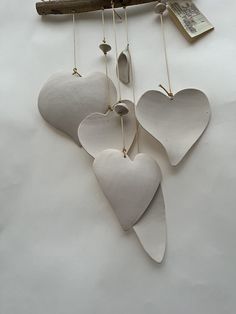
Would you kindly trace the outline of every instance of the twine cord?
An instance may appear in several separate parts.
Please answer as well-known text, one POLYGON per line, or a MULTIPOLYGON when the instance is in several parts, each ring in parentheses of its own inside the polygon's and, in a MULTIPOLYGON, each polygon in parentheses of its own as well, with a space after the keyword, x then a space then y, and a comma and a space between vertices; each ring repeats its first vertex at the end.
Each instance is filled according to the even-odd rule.
MULTIPOLYGON (((126 36, 127 44, 127 48, 130 58, 130 68, 131 80, 133 99, 134 106, 136 105, 135 88, 135 82, 134 75, 133 62, 130 50, 129 34, 128 27, 128 18, 127 11, 126 7, 124 7, 125 23, 126 36)), ((137 119, 135 117, 136 121, 136 133, 135 140, 137 149, 137 153, 141 152, 140 151, 139 140, 139 124, 137 119)))
MULTIPOLYGON (((113 1, 111 2, 112 8, 113 25, 113 31, 115 43, 115 48, 116 60, 118 60, 118 47, 117 42, 116 25, 116 21, 115 14, 114 3, 113 1)), ((118 93, 118 97, 120 103, 121 101, 121 89, 120 82, 119 71, 117 71, 117 77, 118 93)))
POLYGON ((122 151, 124 155, 124 157, 125 159, 127 155, 126 146, 125 138, 124 127, 124 122, 122 114, 120 117, 121 121, 121 125, 122 141, 123 147, 122 151))
POLYGON ((163 14, 160 14, 161 27, 162 37, 163 43, 164 53, 166 68, 168 83, 168 91, 160 84, 159 86, 167 92, 168 96, 173 97, 173 95, 171 85, 170 71, 169 66, 167 50, 166 38, 165 34, 165 30, 164 23, 163 14))
MULTIPOLYGON (((108 70, 108 66, 107 53, 104 52, 105 71, 106 79, 107 83, 108 95, 108 111, 111 110, 112 110, 111 103, 111 94, 110 83, 108 70)), ((105 23, 104 8, 102 8, 102 26, 103 40, 102 40, 104 44, 106 44, 106 40, 105 23)))
POLYGON ((78 71, 77 68, 77 55, 76 44, 77 46, 76 37, 76 18, 75 13, 72 14, 73 28, 73 54, 74 66, 72 75, 76 75, 81 76, 78 71))

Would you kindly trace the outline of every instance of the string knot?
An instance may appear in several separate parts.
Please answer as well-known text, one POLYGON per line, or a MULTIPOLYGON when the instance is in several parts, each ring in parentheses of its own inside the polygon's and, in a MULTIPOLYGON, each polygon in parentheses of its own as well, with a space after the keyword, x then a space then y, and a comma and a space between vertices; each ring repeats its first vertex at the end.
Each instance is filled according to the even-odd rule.
POLYGON ((81 76, 78 71, 76 67, 72 69, 74 70, 73 71, 72 75, 77 75, 81 77, 81 76))
POLYGON ((124 147, 122 151, 124 155, 124 158, 128 157, 127 156, 127 151, 125 147, 124 147))

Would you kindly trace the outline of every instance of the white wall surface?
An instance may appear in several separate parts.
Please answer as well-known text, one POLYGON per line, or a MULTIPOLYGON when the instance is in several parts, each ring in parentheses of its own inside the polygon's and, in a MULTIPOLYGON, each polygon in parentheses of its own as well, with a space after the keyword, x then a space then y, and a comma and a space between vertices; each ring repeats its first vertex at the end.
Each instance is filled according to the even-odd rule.
MULTIPOLYGON (((204 135, 181 165, 173 170, 168 164, 165 154, 158 144, 143 131, 141 138, 141 151, 151 153, 161 165, 164 178, 163 187, 166 204, 166 212, 168 228, 168 246, 165 262, 158 266, 144 253, 134 233, 124 234, 100 189, 91 168, 92 159, 69 139, 46 124, 37 110, 37 96, 42 85, 51 74, 60 70, 69 70, 73 67, 72 50, 72 30, 71 17, 39 17, 36 13, 33 0, 1 0, 0 5, 0 222, 0 314, 7 314, 175 314, 234 314, 236 310, 235 284, 236 280, 236 253, 235 249, 236 227, 236 139, 236 58, 236 1, 195 0, 197 4, 215 26, 215 30, 191 46, 167 18, 166 25, 169 58, 174 91, 189 87, 201 89, 208 95, 212 108, 212 118, 209 127, 204 135)), ((154 3, 128 9, 131 43, 136 81, 136 94, 138 99, 146 90, 157 88, 159 83, 166 83, 159 21, 153 12, 154 3)), ((97 70, 104 71, 103 59, 98 47, 102 37, 100 14, 83 14, 78 24, 78 64, 82 74, 97 70)), ((124 30, 121 23, 119 27, 119 49, 125 46, 124 30)), ((123 88, 123 96, 131 97, 131 90, 123 88)), ((108 37, 113 46, 111 23, 108 37)), ((114 79, 114 63, 110 62, 112 73, 114 79)))

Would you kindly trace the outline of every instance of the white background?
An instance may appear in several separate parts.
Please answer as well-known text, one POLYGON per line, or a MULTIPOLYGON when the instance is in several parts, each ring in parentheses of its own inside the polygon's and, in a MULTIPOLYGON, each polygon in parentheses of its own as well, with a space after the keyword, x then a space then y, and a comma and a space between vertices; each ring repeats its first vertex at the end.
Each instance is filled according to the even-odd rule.
MULTIPOLYGON (((72 30, 71 17, 39 17, 36 13, 33 0, 1 0, 0 7, 0 237, 0 314, 156 314, 223 314, 234 314, 236 307, 235 283, 236 279, 236 255, 235 248, 236 226, 236 168, 235 164, 236 156, 236 60, 236 1, 196 0, 197 4, 215 26, 215 30, 191 46, 167 17, 166 29, 171 71, 174 91, 189 87, 201 89, 208 95, 212 108, 212 119, 207 131, 188 156, 178 168, 170 169, 163 151, 157 143, 143 132, 141 139, 141 150, 152 154, 160 162, 164 177, 163 189, 165 198, 168 229, 168 246, 165 262, 159 266, 146 255, 134 234, 124 234, 100 189, 92 171, 92 159, 66 136, 52 128, 41 118, 37 108, 37 96, 42 85, 51 74, 60 70, 69 70, 73 67, 72 50, 72 30)), ((128 9, 132 53, 135 70, 137 99, 147 90, 158 88, 159 83, 166 84, 159 22, 153 11, 154 3, 128 9)), ((78 56, 79 70, 83 74, 96 70, 104 71, 103 60, 98 46, 102 39, 100 14, 83 14, 78 24, 78 56)), ((124 27, 119 24, 119 51, 125 46, 124 27)), ((114 47, 110 23, 108 40, 114 47)), ((114 77, 114 49, 110 65, 114 77)), ((132 97, 130 89, 123 89, 123 95, 132 97)))

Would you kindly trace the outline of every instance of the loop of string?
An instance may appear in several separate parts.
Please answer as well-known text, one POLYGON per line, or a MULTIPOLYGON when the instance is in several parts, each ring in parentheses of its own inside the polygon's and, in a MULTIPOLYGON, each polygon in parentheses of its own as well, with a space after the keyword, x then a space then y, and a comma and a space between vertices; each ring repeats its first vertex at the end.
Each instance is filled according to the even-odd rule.
MULTIPOLYGON (((116 21, 115 14, 114 3, 113 1, 111 2, 112 8, 113 26, 113 30, 115 43, 115 47, 116 61, 118 60, 118 47, 117 43, 116 26, 116 21)), ((124 124, 123 116, 122 115, 120 116, 121 122, 121 127, 122 143, 123 147, 122 151, 124 155, 124 157, 125 159, 127 155, 125 139, 124 124)), ((121 101, 121 88, 120 83, 119 70, 117 70, 117 77, 118 93, 118 97, 120 103, 121 101)))
MULTIPOLYGON (((104 52, 105 69, 106 81, 107 81, 108 97, 108 110, 111 110, 111 96, 110 83, 109 79, 108 66, 107 53, 104 52)), ((106 42, 106 36, 105 27, 105 23, 104 8, 102 8, 102 24, 103 40, 104 45, 106 42)))
POLYGON ((125 21, 125 25, 126 37, 127 45, 129 48, 129 37, 128 26, 128 22, 127 11, 126 7, 122 7, 124 8, 125 21))
POLYGON ((160 14, 161 28, 162 36, 164 51, 165 60, 166 68, 168 83, 168 87, 169 91, 168 91, 160 84, 159 86, 163 89, 164 89, 168 96, 173 97, 173 95, 171 85, 170 73, 169 66, 167 51, 167 47, 165 33, 164 22, 163 18, 163 14, 160 14))
POLYGON ((121 121, 121 125, 122 141, 123 147, 122 151, 124 155, 124 157, 125 159, 127 155, 126 146, 125 138, 124 129, 124 123, 123 116, 120 117, 121 121))
POLYGON ((105 27, 105 21, 104 12, 104 8, 102 8, 102 24, 103 38, 103 42, 106 43, 105 27))
POLYGON ((130 62, 130 67, 131 81, 132 89, 133 99, 134 105, 136 101, 135 100, 135 95, 134 84, 134 80, 133 65, 132 58, 130 50, 129 34, 128 29, 128 20, 127 11, 126 7, 124 7, 125 23, 125 31, 126 35, 127 49, 129 54, 130 62))
MULTIPOLYGON (((116 21, 115 14, 114 3, 113 1, 111 2, 112 8, 113 25, 113 31, 115 43, 115 47, 116 61, 118 60, 118 47, 117 43, 116 26, 116 21)), ((120 103, 121 100, 121 89, 120 82, 119 71, 117 71, 117 77, 118 93, 118 97, 120 103)))
MULTIPOLYGON (((124 7, 125 23, 126 36, 127 44, 127 48, 129 53, 130 59, 130 66, 131 82, 132 88, 133 100, 134 106, 136 105, 135 92, 135 83, 133 65, 132 56, 130 50, 129 34, 128 29, 128 20, 127 11, 126 7, 124 7)), ((137 118, 136 120, 136 134, 135 139, 137 148, 137 152, 138 154, 140 150, 139 143, 139 124, 137 118)))
POLYGON ((74 64, 73 73, 71 74, 81 76, 78 71, 77 68, 77 59, 76 42, 76 24, 75 26, 76 18, 75 13, 72 14, 73 28, 73 54, 74 64))

